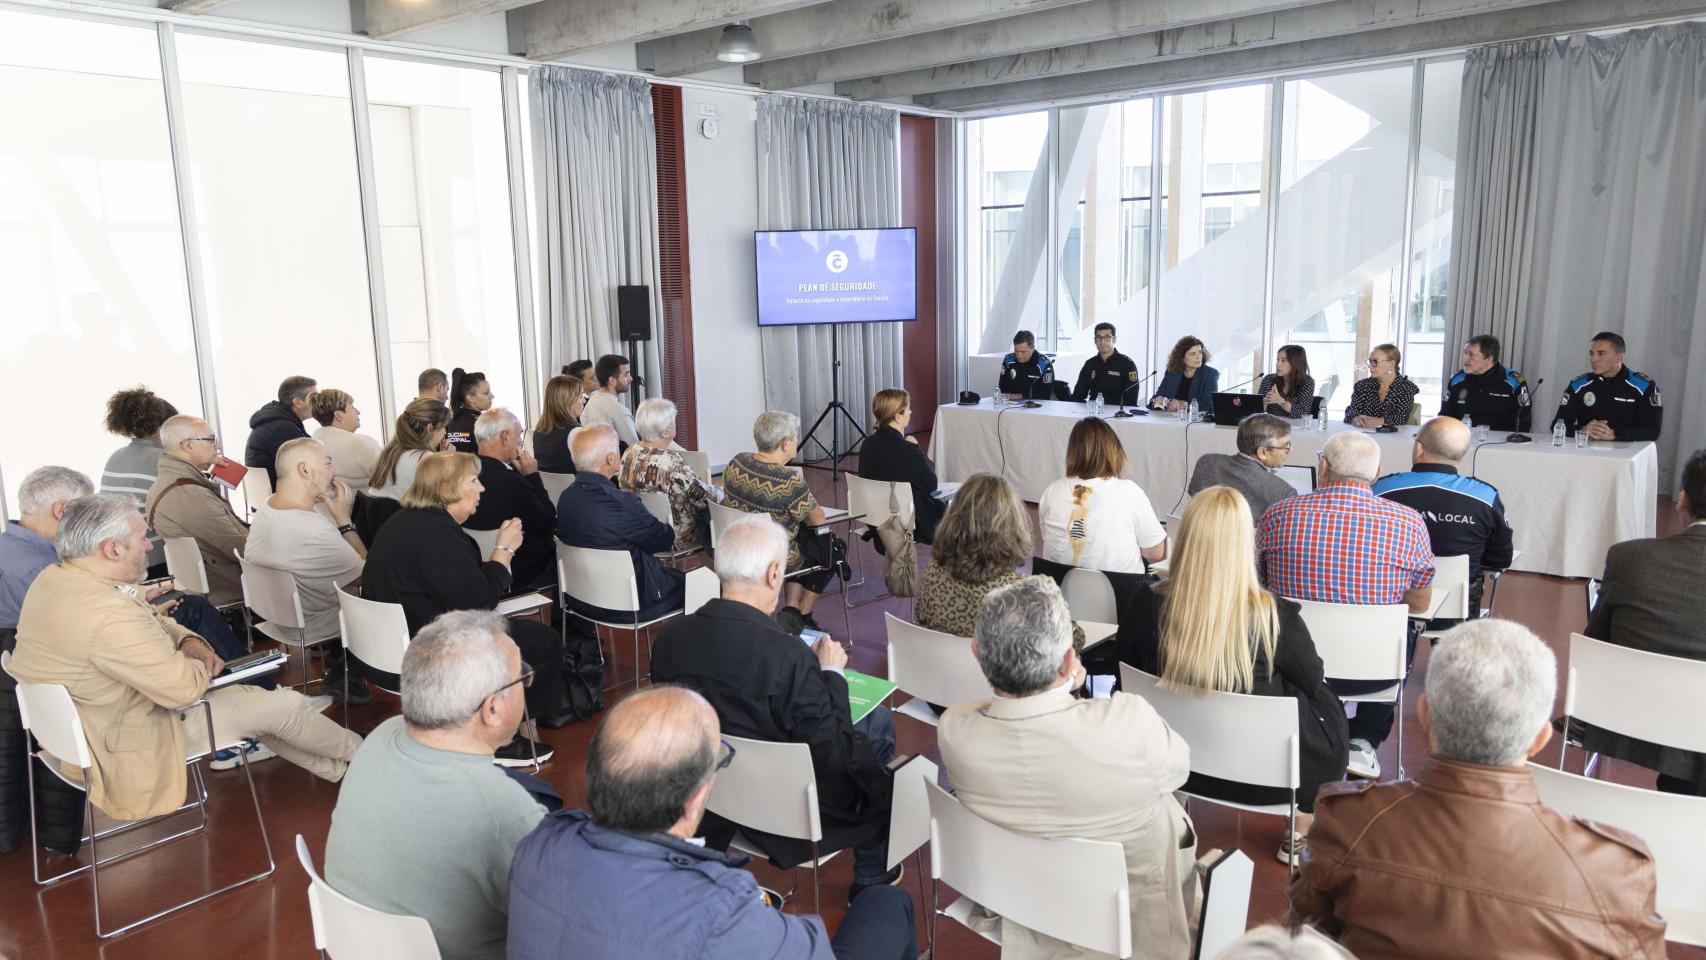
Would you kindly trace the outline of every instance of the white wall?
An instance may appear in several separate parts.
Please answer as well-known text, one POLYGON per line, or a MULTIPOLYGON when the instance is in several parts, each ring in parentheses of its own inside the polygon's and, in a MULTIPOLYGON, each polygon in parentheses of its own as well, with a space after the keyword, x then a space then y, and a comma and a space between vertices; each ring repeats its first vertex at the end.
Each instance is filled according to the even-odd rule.
POLYGON ((756 102, 751 96, 688 88, 683 93, 685 156, 695 357, 698 446, 715 463, 724 463, 735 454, 752 449, 751 425, 764 406, 760 336, 756 324, 753 232, 757 227, 756 102), (706 140, 699 131, 701 105, 716 109, 720 132, 715 140, 706 140))

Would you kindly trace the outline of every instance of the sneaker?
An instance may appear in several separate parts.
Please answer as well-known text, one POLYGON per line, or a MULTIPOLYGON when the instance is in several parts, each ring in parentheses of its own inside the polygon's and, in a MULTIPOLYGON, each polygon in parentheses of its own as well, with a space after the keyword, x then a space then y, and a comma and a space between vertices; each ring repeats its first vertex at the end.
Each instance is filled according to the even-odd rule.
POLYGON ((333 704, 334 698, 328 695, 316 695, 308 698, 310 708, 317 712, 323 712, 333 704))
POLYGON ((245 740, 242 747, 216 751, 210 767, 217 771, 232 769, 242 764, 250 764, 277 757, 276 753, 259 741, 245 740))
POLYGON ((1347 772, 1354 776, 1375 780, 1380 779, 1381 769, 1375 747, 1365 739, 1355 738, 1350 741, 1349 757, 1347 772))
POLYGON ((810 629, 824 632, 815 620, 811 614, 803 614, 802 619, 804 626, 810 629))
POLYGON ((849 888, 848 901, 849 907, 861 893, 868 889, 884 886, 896 886, 900 884, 904 875, 904 864, 900 864, 888 872, 881 881, 873 883, 860 883, 856 882, 849 888))
POLYGON ((509 768, 532 767, 535 750, 538 760, 541 764, 549 760, 554 754, 553 748, 543 742, 531 741, 518 734, 510 743, 497 750, 494 755, 494 764, 509 768))
POLYGON ((1307 847, 1307 837, 1300 833, 1293 832, 1283 839, 1276 853, 1277 859, 1288 866, 1297 866, 1303 852, 1307 847))
POLYGON ((784 630, 790 634, 797 635, 805 628, 805 619, 798 609, 792 606, 784 606, 777 611, 775 618, 784 630))

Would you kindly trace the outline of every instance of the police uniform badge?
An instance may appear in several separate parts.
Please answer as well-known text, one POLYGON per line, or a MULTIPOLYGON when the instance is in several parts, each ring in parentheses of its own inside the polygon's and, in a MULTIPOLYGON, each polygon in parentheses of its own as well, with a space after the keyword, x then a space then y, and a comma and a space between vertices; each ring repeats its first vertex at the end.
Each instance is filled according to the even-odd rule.
POLYGON ((1654 407, 1662 407, 1662 400, 1659 392, 1656 388, 1651 391, 1649 398, 1650 405, 1654 407))
POLYGON ((1127 373, 1128 380, 1135 381, 1138 379, 1138 374, 1135 369, 1127 373))
POLYGON ((1463 402, 1467 401, 1470 392, 1468 388, 1463 388, 1459 390, 1458 397, 1459 402, 1463 402))
POLYGON ((1595 405, 1596 401, 1596 397, 1593 391, 1589 390, 1582 393, 1582 402, 1584 406, 1591 407, 1595 405))

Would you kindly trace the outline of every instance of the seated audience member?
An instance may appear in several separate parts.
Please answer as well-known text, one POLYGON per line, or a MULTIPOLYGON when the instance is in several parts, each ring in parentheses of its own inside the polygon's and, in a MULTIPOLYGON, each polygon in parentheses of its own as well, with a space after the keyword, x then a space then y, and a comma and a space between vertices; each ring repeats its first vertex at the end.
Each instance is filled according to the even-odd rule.
POLYGON ((1410 422, 1419 388, 1412 380, 1400 373, 1401 353, 1395 345, 1387 343, 1374 347, 1367 359, 1370 375, 1359 380, 1353 386, 1352 399, 1345 412, 1344 422, 1363 428, 1377 428, 1383 425, 1400 426, 1410 422))
POLYGON ((939 479, 915 437, 904 434, 912 418, 909 394, 904 390, 891 388, 879 391, 872 400, 874 428, 860 445, 857 474, 864 479, 905 483, 909 485, 914 508, 914 540, 920 544, 931 544, 938 524, 947 507, 947 503, 935 496, 939 479))
POLYGON ((1213 960, 1356 960, 1347 950, 1308 927, 1304 927, 1292 932, 1276 923, 1253 929, 1216 956, 1213 960))
MULTIPOLYGON (((1321 661, 1295 602, 1274 596, 1261 586, 1256 570, 1253 528, 1242 495, 1228 487, 1210 487, 1191 501, 1181 521, 1167 581, 1141 587, 1120 615, 1121 657, 1171 687, 1291 698, 1296 701, 1299 718, 1301 786, 1297 794, 1297 833, 1281 841, 1279 860, 1289 863, 1305 839, 1319 786, 1342 779, 1346 769, 1348 732, 1344 706, 1326 682, 1321 661)), ((1254 788, 1194 775, 1186 790, 1234 802, 1252 804, 1286 803, 1289 791, 1254 788)))
POLYGON ((451 382, 450 420, 446 429, 446 438, 451 448, 459 452, 475 453, 476 443, 473 433, 475 421, 479 415, 492 407, 494 400, 491 387, 483 373, 465 371, 461 368, 455 368, 452 373, 451 382))
POLYGON ((1274 475, 1274 469, 1284 465, 1292 449, 1291 426, 1286 419, 1271 414, 1257 413, 1245 417, 1238 425, 1236 437, 1237 454, 1204 453, 1197 461, 1188 484, 1188 493, 1193 496, 1212 486, 1229 486, 1244 496, 1254 522, 1258 522, 1271 503, 1296 495, 1292 485, 1274 475))
POLYGON ((629 371, 630 361, 624 356, 610 354, 600 358, 595 369, 597 388, 586 401, 581 416, 582 425, 610 425, 615 431, 622 444, 630 446, 640 441, 633 416, 623 404, 621 398, 634 381, 629 371))
MULTIPOLYGON (((212 704, 213 730, 219 742, 255 738, 268 750, 326 780, 338 782, 361 739, 321 714, 295 690, 236 685, 210 690, 208 681, 223 670, 224 662, 203 639, 151 607, 136 584, 146 571, 146 525, 126 497, 96 494, 67 504, 55 544, 61 562, 41 571, 27 595, 19 622, 12 672, 21 681, 64 685, 78 707, 93 762, 89 801, 114 819, 134 819, 170 813, 184 801, 187 786, 186 739, 205 748, 206 728, 200 711, 179 711, 203 696, 212 704)), ((62 773, 77 780, 83 776, 71 763, 61 763, 62 773)))
POLYGON ((1513 555, 1511 529, 1496 488, 1480 479, 1458 475, 1458 465, 1471 446, 1471 431, 1458 419, 1438 416, 1419 429, 1412 450, 1413 471, 1382 476, 1371 488, 1377 496, 1412 508, 1421 515, 1427 528, 1434 557, 1466 555, 1469 561, 1469 588, 1468 607, 1471 618, 1478 617, 1483 594, 1482 571, 1508 569, 1513 555))
POLYGON ((1550 648, 1514 622, 1489 619, 1468 622, 1449 631, 1431 657, 1418 709, 1432 752, 1416 779, 1387 783, 1333 784, 1323 788, 1301 871, 1290 886, 1295 919, 1316 925, 1362 960, 1458 960, 1466 957, 1665 958, 1664 921, 1656 912, 1653 858, 1641 840, 1622 830, 1561 815, 1543 804, 1525 762, 1544 748, 1553 733, 1549 722, 1558 671, 1550 648))
POLYGON ((551 377, 546 386, 542 411, 533 431, 532 448, 540 469, 555 473, 573 473, 574 469, 567 443, 568 434, 581 424, 579 417, 586 398, 579 379, 565 375, 551 377))
POLYGON ((1107 572, 1145 574, 1146 564, 1166 558, 1167 538, 1144 491, 1134 482, 1122 477, 1127 463, 1126 454, 1116 434, 1104 419, 1091 417, 1079 420, 1069 435, 1065 477, 1051 483, 1039 497, 1037 513, 1043 539, 1043 557, 1050 561, 1107 572))
POLYGON ((672 401, 651 397, 640 404, 635 417, 639 441, 629 447, 621 459, 619 486, 626 491, 662 493, 669 498, 675 538, 673 551, 686 551, 698 548, 709 541, 709 492, 678 449, 671 449, 676 433, 677 408, 672 401))
POLYGON ((918 594, 916 615, 920 626, 959 637, 970 637, 985 597, 992 591, 1022 579, 1018 569, 1029 561, 1033 545, 1030 518, 1012 485, 994 475, 981 472, 964 481, 941 521, 918 594))
MULTIPOLYGON (((1672 537, 1630 540, 1615 544, 1608 550, 1601 588, 1584 634, 1595 639, 1670 656, 1706 661, 1706 627, 1703 623, 1699 597, 1706 580, 1706 449, 1693 452, 1682 468, 1675 508, 1689 527, 1672 537)), ((1658 771, 1657 790, 1706 796, 1706 754, 1674 749, 1572 721, 1571 732, 1580 731, 1587 750, 1608 754, 1658 771)))
POLYGON ((372 496, 399 500, 412 484, 416 468, 422 459, 429 454, 449 449, 446 432, 450 417, 449 409, 442 403, 429 399, 417 399, 409 404, 398 418, 392 437, 380 452, 369 481, 368 491, 372 496))
MULTIPOLYGON (((1433 556, 1424 519, 1412 509, 1375 497, 1370 487, 1379 469, 1379 447, 1364 433, 1345 432, 1332 435, 1319 456, 1319 485, 1314 492, 1273 503, 1257 527, 1256 550, 1264 585, 1280 598, 1347 604, 1406 604, 1414 614, 1429 607, 1434 569, 1433 556)), ((1378 780, 1380 768, 1375 751, 1390 733, 1394 716, 1392 704, 1362 702, 1348 725, 1351 735, 1349 773, 1378 780)), ((1333 682, 1339 695, 1351 695, 1389 686, 1381 681, 1333 682)), ((1407 656, 1413 660, 1416 631, 1413 620, 1407 656)))
POLYGON ((219 442, 207 420, 180 414, 167 420, 159 430, 163 449, 156 479, 146 498, 146 525, 162 537, 194 537, 202 555, 209 588, 208 600, 217 607, 242 601, 240 569, 234 552, 244 550, 250 528, 233 512, 222 489, 204 473, 223 457, 219 442))
POLYGON ((1212 397, 1219 389, 1219 371, 1207 364, 1210 356, 1201 340, 1193 336, 1185 336, 1176 343, 1169 356, 1162 382, 1150 399, 1149 405, 1154 408, 1174 412, 1185 409, 1191 401, 1196 401, 1199 410, 1212 410, 1212 397))
MULTIPOLYGON (((110 455, 103 469, 99 492, 123 494, 132 497, 140 513, 144 510, 148 492, 156 479, 162 447, 158 435, 161 425, 178 412, 172 404, 142 386, 116 393, 108 400, 105 427, 109 432, 128 438, 130 442, 110 455)), ((166 573, 163 541, 150 530, 150 578, 158 578, 166 573)))
POLYGON ((815 571, 788 580, 784 589, 784 605, 779 617, 790 632, 798 632, 801 625, 819 629, 811 614, 817 599, 837 572, 833 535, 819 529, 826 517, 800 473, 788 465, 798 452, 799 419, 791 413, 767 410, 757 418, 752 429, 757 452, 737 454, 726 466, 722 476, 725 505, 740 511, 766 514, 784 527, 790 538, 787 573, 810 569, 815 571))
POLYGON ((915 960, 916 938, 910 894, 887 886, 864 890, 848 909, 834 938, 827 936, 822 918, 784 913, 766 902, 742 854, 717 852, 693 841, 718 771, 742 761, 728 743, 720 740, 717 714, 701 696, 682 687, 660 686, 625 697, 602 721, 589 747, 585 768, 589 810, 563 809, 548 816, 515 850, 510 903, 510 960, 619 960, 689 956, 706 960, 915 960))
MULTIPOLYGON (((491 610, 511 591, 510 565, 523 537, 519 518, 504 521, 489 559, 481 559, 478 546, 460 527, 477 508, 483 488, 479 480, 480 461, 473 455, 445 452, 428 455, 421 463, 399 509, 380 530, 367 555, 362 577, 364 598, 402 605, 412 635, 442 614, 454 610, 491 610)), ((511 637, 536 675, 525 696, 531 715, 544 725, 558 725, 562 715, 562 638, 550 626, 527 619, 511 623, 511 637)), ((531 764, 532 753, 527 740, 519 735, 496 753, 501 764, 516 766, 531 764)), ((542 743, 537 745, 539 760, 548 759, 552 749, 542 743)))
MULTIPOLYGON (((297 439, 279 448, 277 491, 254 512, 244 556, 250 562, 290 573, 295 582, 305 624, 304 637, 310 642, 340 635, 338 589, 360 583, 366 550, 350 517, 356 495, 337 473, 330 454, 316 439, 297 439)), ((340 644, 326 644, 320 647, 326 657, 325 692, 337 699, 343 696, 344 655, 340 644)), ((372 700, 364 680, 350 677, 350 703, 361 704, 372 700)))
POLYGON ((507 409, 493 407, 477 418, 474 429, 480 463, 480 481, 484 489, 477 508, 464 525, 471 530, 495 530, 510 518, 520 518, 523 536, 512 563, 512 587, 515 592, 533 590, 556 581, 554 531, 557 514, 538 474, 538 464, 522 442, 523 427, 519 419, 507 409))
MULTIPOLYGON (((674 527, 655 518, 636 495, 621 490, 613 482, 621 467, 615 431, 607 425, 578 427, 570 436, 569 445, 577 467, 576 482, 562 492, 556 511, 556 536, 569 546, 605 550, 626 550, 631 557, 639 601, 638 619, 643 622, 683 608, 685 573, 669 568, 654 554, 669 550, 675 539, 674 527)), ((630 622, 636 614, 596 608, 571 596, 568 605, 595 619, 611 622, 630 622)))
MULTIPOLYGON (((844 670, 848 653, 827 635, 809 647, 772 617, 781 593, 788 546, 785 530, 765 517, 752 517, 731 524, 720 537, 715 559, 722 597, 711 599, 694 614, 668 621, 653 648, 652 677, 656 684, 676 683, 698 691, 714 706, 724 734, 765 741, 809 744, 814 767, 823 831, 820 853, 854 847, 854 892, 899 881, 900 869, 886 870, 886 852, 892 782, 885 767, 894 757, 894 725, 887 707, 880 705, 856 725, 852 721, 844 670)), ((810 859, 812 844, 745 829, 741 831, 775 862, 787 868, 810 859)), ((714 815, 707 818, 704 832, 713 848, 724 849, 736 826, 714 815)))
POLYGON ((444 960, 502 960, 506 955, 510 867, 517 843, 537 825, 546 812, 525 787, 494 765, 494 754, 514 739, 523 714, 523 690, 534 678, 507 634, 506 618, 487 611, 460 611, 443 614, 416 635, 404 653, 400 683, 402 712, 375 727, 357 752, 338 794, 325 851, 325 880, 340 893, 372 909, 427 919, 444 960))
POLYGON ((599 389, 594 362, 589 359, 578 359, 564 366, 561 371, 562 375, 581 380, 584 396, 589 397, 599 389))
POLYGON ((1263 397, 1266 413, 1293 420, 1310 418, 1315 399, 1315 382, 1310 374, 1305 347, 1294 344, 1279 347, 1275 360, 1275 372, 1264 376, 1257 387, 1256 393, 1263 397))
POLYGON ((381 448, 379 443, 371 437, 354 433, 361 426, 361 414, 350 395, 341 390, 330 389, 313 392, 310 397, 311 414, 321 425, 312 436, 319 441, 331 458, 338 477, 353 489, 360 490, 367 487, 381 448))
POLYGON ((290 440, 309 436, 302 423, 313 415, 310 398, 317 385, 311 377, 291 376, 280 383, 276 399, 265 404, 251 416, 249 423, 250 430, 245 447, 244 466, 266 470, 270 483, 276 484, 275 465, 278 448, 290 440))
MULTIPOLYGON (((939 747, 957 797, 969 811, 1007 829, 1031 836, 1114 841, 1123 845, 1128 870, 1131 939, 1145 957, 1189 957, 1197 893, 1194 830, 1175 794, 1189 775, 1189 747, 1142 698, 1118 691, 1108 699, 1075 699, 1072 693, 1084 683, 1085 673, 1071 644, 1070 616, 1057 584, 1039 575, 992 591, 978 616, 973 649, 995 696, 991 699, 952 706, 939 720, 939 747)), ((1003 919, 1001 926, 1003 956, 1099 957, 1003 919)))
POLYGON ((449 379, 445 372, 436 368, 428 368, 419 375, 417 382, 418 390, 416 400, 434 400, 440 403, 448 404, 449 398, 449 379))

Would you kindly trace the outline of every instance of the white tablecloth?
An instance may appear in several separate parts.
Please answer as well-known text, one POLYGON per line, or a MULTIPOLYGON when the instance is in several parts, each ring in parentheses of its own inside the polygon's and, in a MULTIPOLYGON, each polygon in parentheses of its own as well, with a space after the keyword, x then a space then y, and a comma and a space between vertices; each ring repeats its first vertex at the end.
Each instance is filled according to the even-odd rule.
MULTIPOLYGON (((1606 552, 1613 542, 1656 535, 1657 455, 1651 442, 1594 442, 1584 449, 1551 447, 1549 435, 1541 431, 1532 443, 1515 445, 1502 442, 1508 434, 1495 432, 1465 458, 1460 470, 1497 486, 1514 529, 1514 546, 1522 552, 1514 569, 1570 577, 1600 577, 1606 552)), ((937 411, 930 452, 942 481, 963 481, 976 472, 995 472, 1013 483, 1023 498, 1034 503, 1048 483, 1062 476, 1068 435, 1075 421, 1087 414, 1086 404, 1046 401, 1037 409, 1011 407, 996 411, 988 399, 975 406, 944 405, 937 411)), ((1123 443, 1130 462, 1125 475, 1143 487, 1161 518, 1182 511, 1186 485, 1197 458, 1206 452, 1235 453, 1236 427, 1200 423, 1188 425, 1165 413, 1122 420, 1103 414, 1123 443)), ((1382 449, 1382 473, 1408 471, 1416 427, 1402 427, 1395 434, 1368 433, 1382 449)), ((1334 432, 1358 428, 1332 422, 1324 434, 1298 427, 1293 434, 1292 465, 1315 465, 1315 455, 1334 432)))

